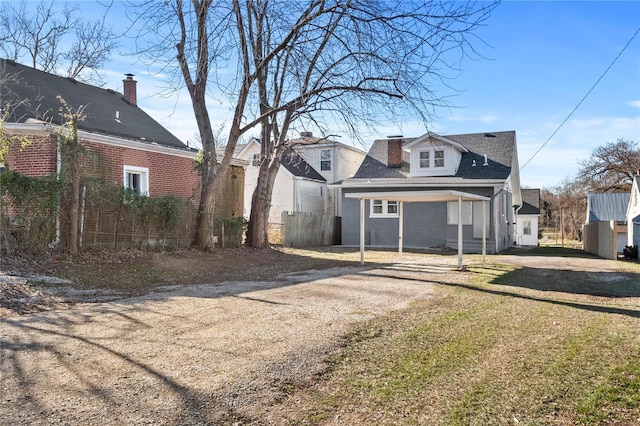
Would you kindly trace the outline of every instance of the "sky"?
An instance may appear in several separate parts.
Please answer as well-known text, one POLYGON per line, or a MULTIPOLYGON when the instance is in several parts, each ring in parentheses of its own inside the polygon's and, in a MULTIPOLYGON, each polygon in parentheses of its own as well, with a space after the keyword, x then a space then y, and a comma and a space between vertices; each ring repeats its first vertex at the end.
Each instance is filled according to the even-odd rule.
MULTIPOLYGON (((463 60, 460 72, 451 73, 449 83, 457 90, 438 93, 451 96, 452 107, 438 110, 428 128, 421 123, 409 122, 400 125, 381 123, 375 131, 364 135, 364 144, 341 137, 337 140, 367 150, 367 142, 393 134, 418 137, 428 130, 444 135, 451 134, 516 130, 521 180, 523 187, 537 188, 558 186, 566 178, 573 179, 580 167, 579 160, 586 160, 597 147, 621 138, 640 142, 640 7, 640 1, 513 1, 505 0, 497 7, 483 27, 476 31, 478 38, 473 45, 481 57, 463 60)), ((161 98, 157 93, 165 86, 166 76, 152 73, 133 57, 116 54, 105 67, 106 87, 122 91, 123 73, 134 73, 138 82, 138 105, 182 140, 194 147, 197 130, 188 95, 184 91, 161 98)), ((230 106, 219 100, 213 100, 208 104, 214 126, 223 126, 230 116, 230 106)), ((87 14, 100 12, 95 2, 85 1, 80 4, 87 14)), ((125 51, 131 42, 125 40, 120 51, 125 51)), ((120 5, 116 4, 112 12, 117 12, 120 5)))

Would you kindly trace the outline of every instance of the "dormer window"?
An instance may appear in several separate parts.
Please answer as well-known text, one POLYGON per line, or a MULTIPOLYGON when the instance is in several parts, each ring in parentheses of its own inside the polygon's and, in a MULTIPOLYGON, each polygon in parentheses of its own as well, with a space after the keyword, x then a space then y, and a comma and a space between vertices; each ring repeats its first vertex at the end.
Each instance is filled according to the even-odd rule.
POLYGON ((422 177, 453 176, 457 173, 463 153, 468 153, 469 151, 459 143, 453 140, 431 133, 429 133, 423 136, 403 145, 403 150, 410 153, 410 173, 411 177, 422 177))
POLYGON ((443 150, 435 150, 434 153, 434 167, 436 168, 445 166, 445 154, 443 150))
POLYGON ((419 165, 420 169, 439 168, 445 168, 445 150, 419 150, 419 165))
POLYGON ((255 166, 260 166, 260 160, 261 154, 259 153, 254 153, 252 157, 252 165, 255 166))
POLYGON ((430 166, 430 152, 428 151, 420 151, 419 156, 420 168, 429 168, 430 166))

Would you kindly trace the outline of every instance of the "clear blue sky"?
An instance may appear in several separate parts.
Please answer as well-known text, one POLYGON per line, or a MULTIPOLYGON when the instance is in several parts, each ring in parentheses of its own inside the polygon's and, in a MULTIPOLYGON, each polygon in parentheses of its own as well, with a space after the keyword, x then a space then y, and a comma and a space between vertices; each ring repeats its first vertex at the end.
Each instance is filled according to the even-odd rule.
MULTIPOLYGON (((500 4, 487 22, 477 33, 483 41, 474 45, 486 59, 466 60, 462 65, 462 71, 450 83, 461 92, 451 99, 456 108, 439 110, 429 130, 444 134, 516 130, 520 165, 524 165, 552 134, 592 87, 640 27, 640 1, 615 1, 505 1, 500 4)), ((530 187, 547 187, 557 185, 566 177, 573 177, 579 167, 578 161, 587 158, 597 146, 622 138, 640 141, 640 34, 638 34, 584 102, 539 153, 521 171, 521 184, 530 187)), ((108 87, 121 90, 122 75, 127 72, 136 73, 140 106, 165 125, 181 139, 193 141, 196 130, 187 94, 164 99, 155 96, 162 83, 163 75, 149 76, 143 65, 127 57, 116 57, 107 65, 108 87)), ((376 134, 369 135, 370 140, 399 132, 406 136, 419 136, 427 130, 421 125, 406 122, 401 129, 381 126, 376 134)), ((212 117, 221 125, 228 114, 228 107, 218 102, 210 102, 212 117)), ((82 2, 84 8, 93 2, 82 2)))

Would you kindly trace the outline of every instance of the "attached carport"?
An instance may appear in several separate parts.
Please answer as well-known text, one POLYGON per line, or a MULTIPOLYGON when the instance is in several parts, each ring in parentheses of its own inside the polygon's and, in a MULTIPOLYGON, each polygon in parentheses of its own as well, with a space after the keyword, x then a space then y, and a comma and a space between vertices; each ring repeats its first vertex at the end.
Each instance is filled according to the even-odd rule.
MULTIPOLYGON (((462 269, 463 252, 462 201, 483 201, 482 206, 482 223, 486 224, 486 202, 491 200, 489 197, 453 190, 435 190, 433 191, 406 191, 346 193, 344 197, 360 199, 360 255, 361 265, 364 265, 365 232, 365 200, 373 200, 394 201, 398 202, 399 225, 398 228, 398 243, 399 255, 402 256, 403 244, 403 206, 405 202, 458 202, 458 234, 457 238, 458 256, 458 267, 462 269)), ((482 225, 482 258, 484 263, 486 256, 486 226, 482 225)))

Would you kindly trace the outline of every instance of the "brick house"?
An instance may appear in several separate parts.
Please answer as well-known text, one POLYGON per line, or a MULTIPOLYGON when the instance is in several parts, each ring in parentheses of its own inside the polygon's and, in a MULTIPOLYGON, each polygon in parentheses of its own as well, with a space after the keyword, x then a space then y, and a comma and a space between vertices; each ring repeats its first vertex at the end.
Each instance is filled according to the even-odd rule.
MULTIPOLYGON (((25 146, 12 146, 7 157, 8 168, 27 176, 47 176, 60 172, 60 154, 58 144, 58 130, 62 120, 59 111, 62 104, 57 97, 61 96, 73 111, 83 107, 84 120, 78 123, 78 136, 85 150, 82 159, 83 204, 81 230, 83 245, 123 247, 143 245, 159 238, 146 229, 143 233, 135 219, 126 220, 116 205, 96 207, 86 195, 87 190, 96 186, 115 188, 126 188, 150 198, 173 196, 182 199, 179 222, 171 236, 163 235, 162 239, 172 238, 174 246, 183 247, 189 244, 200 194, 200 177, 194 165, 198 150, 187 146, 137 106, 136 82, 129 73, 124 80, 124 94, 46 73, 8 60, 0 60, 0 103, 8 117, 4 125, 6 133, 27 138, 31 142, 25 146)), ((241 216, 243 207, 244 166, 243 162, 235 162, 222 191, 216 199, 215 213, 217 217, 241 216)))

